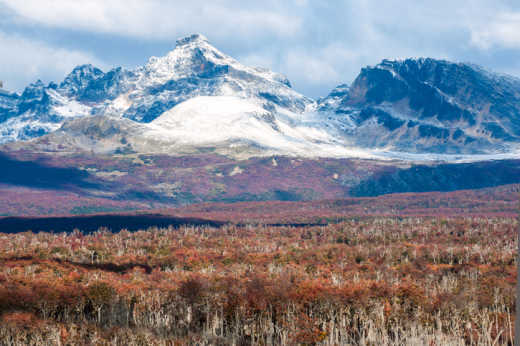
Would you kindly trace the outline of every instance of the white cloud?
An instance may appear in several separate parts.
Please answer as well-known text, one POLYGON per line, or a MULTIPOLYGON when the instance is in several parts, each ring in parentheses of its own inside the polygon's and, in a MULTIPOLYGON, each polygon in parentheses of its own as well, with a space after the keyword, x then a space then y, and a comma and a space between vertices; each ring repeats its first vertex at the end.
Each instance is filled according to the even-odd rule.
POLYGON ((287 73, 295 75, 299 74, 298 83, 307 84, 328 84, 345 78, 344 73, 344 66, 352 66, 352 63, 358 60, 359 55, 354 52, 347 49, 338 43, 333 43, 316 50, 307 50, 303 48, 289 51, 284 58, 282 63, 284 69, 287 73))
POLYGON ((287 47, 283 52, 277 51, 265 51, 251 54, 239 57, 240 61, 246 65, 265 67, 284 74, 289 78, 295 88, 299 91, 310 96, 323 96, 324 92, 317 93, 319 89, 328 91, 333 87, 339 84, 351 81, 359 71, 363 57, 360 52, 349 49, 339 42, 334 42, 317 49, 307 49, 303 46, 293 46, 287 47))
POLYGON ((471 29, 471 43, 476 46, 482 49, 489 49, 493 47, 520 48, 520 12, 509 12, 507 13, 501 13, 492 18, 484 25, 473 26, 471 29))
POLYGON ((249 6, 245 6, 244 2, 230 1, 209 2, 202 0, 181 1, 139 0, 85 0, 81 1, 59 0, 50 0, 46 1, 36 0, 0 0, 6 6, 23 18, 48 26, 69 29, 77 29, 93 32, 113 34, 150 39, 174 39, 180 35, 198 32, 206 33, 209 37, 222 36, 245 36, 251 38, 261 34, 270 33, 282 36, 292 35, 299 29, 301 24, 300 19, 280 11, 275 1, 259 8, 256 2, 251 1, 249 6))
POLYGON ((75 51, 52 47, 40 42, 30 40, 22 37, 4 34, 0 31, 0 47, 2 47, 0 58, 0 78, 4 83, 4 88, 13 91, 20 91, 26 86, 37 79, 41 79, 45 82, 55 81, 58 82, 77 65, 81 64, 90 63, 102 68, 106 66, 100 60, 89 54, 79 51, 75 51))
MULTIPOLYGON (((499 71, 517 71, 516 57, 512 54, 520 50, 520 9, 512 0, 468 0, 463 2, 450 0, 424 1, 402 0, 389 1, 363 0, 310 1, 306 0, 265 0, 261 2, 250 0, 191 0, 187 1, 145 0, 0 0, 0 11, 10 12, 3 17, 14 23, 13 30, 25 37, 36 34, 34 29, 43 28, 47 36, 59 31, 68 37, 93 38, 88 46, 92 53, 64 50, 70 62, 98 56, 114 65, 134 66, 143 62, 151 55, 159 55, 172 48, 174 39, 196 32, 204 34, 221 50, 234 56, 244 63, 268 68, 287 75, 297 90, 312 96, 324 95, 336 84, 353 81, 362 66, 375 64, 384 58, 403 58, 420 56, 478 63, 499 71), (118 54, 107 54, 106 47, 112 47, 114 40, 113 34, 121 36, 118 54), (509 48, 499 59, 495 50, 489 48, 509 48), (144 43, 160 51, 140 50, 144 43), (129 59, 121 62, 124 54, 129 59)), ((33 73, 21 68, 16 72, 21 74, 24 84, 27 79, 58 75, 41 67, 33 73)), ((25 41, 12 40, 1 46, 16 50, 25 41)), ((47 59, 51 71, 59 70, 47 59)), ((51 56, 52 46, 46 55, 51 56)))

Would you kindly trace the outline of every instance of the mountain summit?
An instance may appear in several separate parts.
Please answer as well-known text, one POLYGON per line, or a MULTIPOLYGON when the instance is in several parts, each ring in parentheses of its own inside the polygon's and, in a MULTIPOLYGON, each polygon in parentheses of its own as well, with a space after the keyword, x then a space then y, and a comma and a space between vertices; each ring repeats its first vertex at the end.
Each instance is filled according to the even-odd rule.
MULTIPOLYGON (((516 78, 495 74, 473 65, 426 58, 399 60, 384 60, 376 66, 363 68, 351 85, 341 84, 325 98, 315 101, 296 92, 285 76, 265 69, 246 66, 214 47, 203 35, 195 34, 178 40, 174 49, 162 57, 151 57, 144 65, 131 70, 115 68, 106 73, 91 65, 79 65, 60 84, 36 82, 27 87, 22 94, 0 93, 0 143, 36 138, 49 133, 57 134, 51 137, 63 146, 80 150, 123 151, 178 153, 212 149, 225 154, 266 155, 273 153, 312 156, 352 156, 373 157, 387 152, 421 154, 486 154, 516 152, 520 139, 520 81, 516 78)), ((50 143, 49 138, 32 144, 50 143)))
POLYGON ((235 96, 243 98, 254 98, 266 103, 273 104, 301 113, 312 101, 291 89, 287 78, 279 74, 266 70, 247 67, 220 51, 209 43, 203 35, 193 35, 177 41, 176 48, 163 57, 152 57, 145 66, 136 69, 133 73, 133 77, 128 82, 133 90, 124 98, 131 101, 131 105, 125 110, 123 116, 138 121, 149 122, 174 106, 195 96, 235 96))
POLYGON ((333 103, 333 111, 348 118, 354 125, 350 130, 350 136, 356 144, 366 147, 389 147, 394 150, 410 152, 459 153, 476 153, 505 149, 508 143, 517 143, 520 139, 520 79, 492 73, 474 65, 427 58, 399 60, 384 60, 376 66, 364 68, 349 88, 341 88, 341 93, 333 93, 321 101, 322 109, 333 103))
POLYGON ((176 42, 176 47, 180 47, 180 46, 189 44, 194 43, 200 44, 201 43, 209 44, 208 40, 204 35, 200 34, 192 34, 192 35, 182 38, 178 39, 176 42))
POLYGON ((278 106, 290 112, 303 112, 313 101, 292 90, 286 77, 264 69, 247 67, 213 47, 204 36, 198 34, 177 40, 176 48, 163 57, 152 57, 145 65, 132 70, 116 68, 106 73, 91 65, 82 65, 75 68, 59 86, 53 83, 46 86, 40 81, 28 87, 22 95, 12 94, 0 94, 0 142, 31 139, 56 130, 70 117, 82 117, 86 115, 101 115, 127 118, 139 122, 148 123, 175 106, 189 99, 199 96, 232 96, 257 102, 270 113, 278 106))

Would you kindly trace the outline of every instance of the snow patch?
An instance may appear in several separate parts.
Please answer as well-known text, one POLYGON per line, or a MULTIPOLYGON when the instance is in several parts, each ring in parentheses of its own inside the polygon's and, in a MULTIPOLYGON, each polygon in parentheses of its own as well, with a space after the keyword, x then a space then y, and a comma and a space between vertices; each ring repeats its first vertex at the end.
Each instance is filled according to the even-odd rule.
POLYGON ((230 171, 229 176, 232 176, 243 173, 245 171, 238 166, 235 166, 231 172, 230 171))
POLYGON ((274 154, 284 154, 293 156, 316 157, 374 157, 369 151, 349 147, 339 139, 327 132, 325 128, 302 115, 295 114, 288 111, 278 118, 273 118, 271 114, 262 107, 262 101, 257 99, 244 99, 232 96, 199 96, 188 100, 174 107, 160 116, 149 124, 145 136, 149 138, 178 146, 195 146, 226 145, 232 149, 234 143, 248 143, 263 149, 265 155, 274 154))

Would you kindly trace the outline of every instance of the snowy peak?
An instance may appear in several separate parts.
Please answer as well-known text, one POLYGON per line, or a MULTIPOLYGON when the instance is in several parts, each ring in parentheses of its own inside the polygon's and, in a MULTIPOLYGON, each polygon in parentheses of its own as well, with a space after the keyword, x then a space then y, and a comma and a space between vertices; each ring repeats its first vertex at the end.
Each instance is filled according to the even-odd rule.
POLYGON ((419 113, 420 118, 426 118, 443 123, 464 123, 471 126, 482 120, 487 121, 510 120, 518 115, 520 110, 520 80, 495 74, 465 63, 456 63, 428 58, 394 60, 386 60, 372 68, 364 68, 354 82, 351 88, 349 97, 344 104, 354 104, 358 103, 374 105, 381 105, 387 103, 396 103, 407 100, 411 111, 419 113))
POLYGON ((519 143, 520 137, 520 80, 495 74, 473 65, 426 58, 415 58, 402 60, 384 60, 376 66, 363 68, 347 92, 338 98, 329 96, 326 100, 331 104, 336 104, 335 113, 343 115, 356 125, 351 135, 358 145, 411 152, 464 153, 476 153, 509 150, 509 144, 519 143))
POLYGON ((254 99, 273 111, 277 106, 293 112, 303 112, 313 101, 291 89, 289 81, 283 76, 265 69, 248 67, 217 49, 202 35, 193 35, 178 40, 176 48, 163 57, 152 57, 145 66, 135 70, 135 77, 128 82, 133 86, 128 88, 131 92, 119 101, 125 105, 122 116, 140 122, 150 122, 173 107, 194 97, 203 96, 227 96, 254 99))
POLYGON ((252 68, 243 65, 233 58, 219 50, 211 44, 204 35, 196 34, 177 40, 176 48, 163 57, 151 57, 143 69, 146 73, 147 79, 144 83, 151 84, 164 83, 170 80, 175 80, 183 78, 197 77, 202 78, 213 78, 226 75, 236 79, 264 79, 270 82, 283 84, 287 87, 291 86, 286 77, 263 68, 252 68))
POLYGON ((144 69, 146 73, 146 80, 142 80, 147 84, 158 84, 173 80, 195 76, 206 77, 214 77, 219 74, 226 73, 229 71, 229 66, 239 64, 235 60, 230 57, 225 55, 212 46, 205 37, 197 34, 178 40, 175 49, 170 52, 164 57, 154 57, 150 58, 144 69))
POLYGON ((98 78, 101 72, 88 64, 74 69, 61 84, 59 88, 54 82, 46 86, 40 80, 29 85, 19 97, 0 98, 0 143, 19 140, 27 140, 44 135, 58 129, 67 118, 85 116, 90 114, 90 107, 77 101, 81 90, 85 88, 93 78, 98 78))
POLYGON ((204 43, 209 44, 208 40, 204 35, 200 34, 192 34, 192 35, 182 38, 178 39, 176 42, 176 46, 179 47, 184 45, 193 44, 199 44, 204 43))
POLYGON ((84 91, 88 86, 91 82, 103 77, 104 75, 103 71, 95 67, 90 64, 84 64, 76 67, 64 80, 60 85, 59 88, 63 90, 63 92, 69 96, 78 95, 84 91))
POLYGON ((21 96, 23 100, 27 102, 30 101, 41 100, 43 97, 45 93, 45 86, 41 80, 37 80, 36 82, 32 83, 24 89, 24 90, 21 96))

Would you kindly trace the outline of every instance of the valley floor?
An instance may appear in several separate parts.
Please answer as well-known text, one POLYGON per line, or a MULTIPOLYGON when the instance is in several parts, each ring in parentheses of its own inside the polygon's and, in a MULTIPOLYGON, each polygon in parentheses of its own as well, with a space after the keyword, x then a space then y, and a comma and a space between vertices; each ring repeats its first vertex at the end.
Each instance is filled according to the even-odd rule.
POLYGON ((118 345, 174 345, 186 344, 219 345, 278 344, 336 345, 342 344, 387 345, 417 344, 424 345, 510 345, 514 337, 516 266, 515 258, 517 221, 514 217, 426 217, 364 216, 321 225, 281 226, 224 225, 218 228, 199 226, 155 228, 134 232, 54 233, 34 233, 0 234, 0 344, 11 345, 83 344, 118 345))

